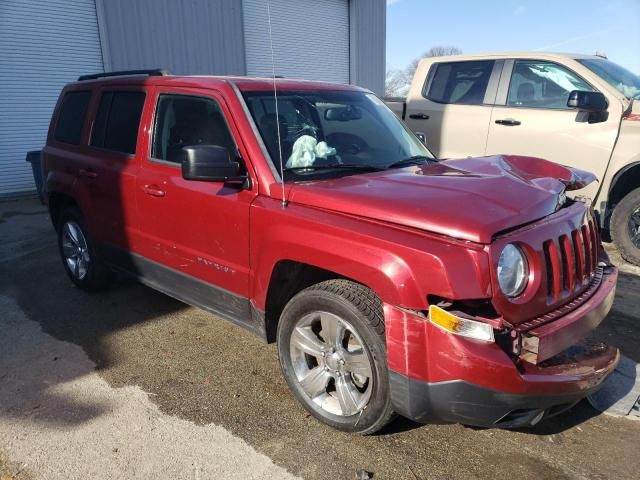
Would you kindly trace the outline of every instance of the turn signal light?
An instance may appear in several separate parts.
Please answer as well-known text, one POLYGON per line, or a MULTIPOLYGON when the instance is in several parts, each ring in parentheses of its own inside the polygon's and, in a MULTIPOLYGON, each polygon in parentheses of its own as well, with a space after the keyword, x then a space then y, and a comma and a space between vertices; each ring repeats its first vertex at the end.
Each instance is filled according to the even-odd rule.
POLYGON ((429 321, 440 328, 450 333, 479 340, 491 342, 495 342, 493 328, 489 325, 485 323, 457 316, 432 304, 429 308, 429 321))

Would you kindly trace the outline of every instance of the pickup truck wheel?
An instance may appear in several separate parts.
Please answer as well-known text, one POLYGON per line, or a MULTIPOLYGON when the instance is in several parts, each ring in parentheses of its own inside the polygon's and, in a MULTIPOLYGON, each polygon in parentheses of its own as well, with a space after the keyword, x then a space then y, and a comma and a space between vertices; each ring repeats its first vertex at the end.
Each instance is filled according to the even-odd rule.
POLYGON ((640 188, 637 188, 625 196, 615 207, 611 219, 611 225, 610 232, 613 240, 623 258, 629 262, 640 266, 640 188))
POLYGON ((113 281, 114 273, 101 264, 96 257, 95 250, 84 224, 81 212, 76 208, 68 208, 62 213, 57 231, 59 249, 64 267, 67 274, 75 285, 86 291, 93 291, 105 288, 113 281))
POLYGON ((359 284, 345 280, 329 280, 310 287, 297 294, 285 307, 278 326, 277 338, 280 363, 285 379, 297 398, 309 412, 324 423, 341 430, 364 435, 374 433, 390 422, 394 416, 390 398, 382 303, 371 290, 359 284))

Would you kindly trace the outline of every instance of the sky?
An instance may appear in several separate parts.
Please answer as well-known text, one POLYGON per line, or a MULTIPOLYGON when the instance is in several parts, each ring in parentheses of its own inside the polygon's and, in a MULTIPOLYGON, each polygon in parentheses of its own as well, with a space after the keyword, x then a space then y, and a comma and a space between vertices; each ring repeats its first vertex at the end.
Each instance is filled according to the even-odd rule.
POLYGON ((467 53, 525 50, 593 54, 597 51, 606 54, 609 59, 640 75, 640 0, 415 0, 387 0, 387 68, 403 68, 412 60, 433 46, 454 46, 467 53))

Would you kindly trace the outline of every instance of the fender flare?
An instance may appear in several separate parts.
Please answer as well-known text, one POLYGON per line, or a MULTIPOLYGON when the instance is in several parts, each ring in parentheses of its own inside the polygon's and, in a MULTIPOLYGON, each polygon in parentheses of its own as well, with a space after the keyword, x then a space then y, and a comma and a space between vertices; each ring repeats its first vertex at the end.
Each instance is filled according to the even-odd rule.
POLYGON ((404 260, 392 252, 368 245, 365 253, 361 250, 357 259, 347 255, 354 247, 352 242, 348 250, 339 251, 332 242, 323 242, 320 235, 318 239, 322 247, 318 245, 303 245, 282 239, 269 241, 269 247, 254 264, 256 273, 252 290, 252 296, 258 308, 265 309, 267 294, 275 268, 282 261, 292 261, 329 271, 369 287, 386 303, 408 308, 426 308, 426 298, 420 293, 414 273, 404 260), (322 258, 322 262, 313 261, 317 258, 322 258))

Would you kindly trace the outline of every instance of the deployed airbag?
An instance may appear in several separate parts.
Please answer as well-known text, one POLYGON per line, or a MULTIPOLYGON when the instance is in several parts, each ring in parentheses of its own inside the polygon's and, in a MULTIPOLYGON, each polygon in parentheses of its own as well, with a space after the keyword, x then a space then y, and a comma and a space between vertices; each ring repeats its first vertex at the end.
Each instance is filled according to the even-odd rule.
POLYGON ((336 149, 330 146, 324 141, 318 142, 317 139, 309 135, 301 135, 295 142, 292 148, 292 152, 286 163, 286 168, 295 168, 312 166, 317 158, 324 159, 330 156, 336 155, 336 149))

